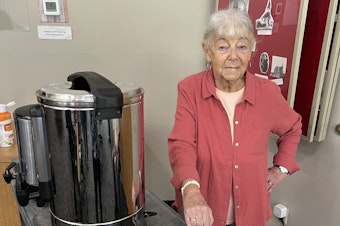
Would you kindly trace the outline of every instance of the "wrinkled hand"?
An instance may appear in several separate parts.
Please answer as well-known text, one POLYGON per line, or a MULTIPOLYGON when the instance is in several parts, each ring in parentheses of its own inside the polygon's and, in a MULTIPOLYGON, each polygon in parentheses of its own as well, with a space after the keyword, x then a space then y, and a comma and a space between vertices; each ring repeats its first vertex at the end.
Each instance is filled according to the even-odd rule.
POLYGON ((183 201, 184 211, 185 221, 187 225, 188 226, 211 226, 213 223, 213 217, 211 208, 208 206, 198 187, 195 185, 190 185, 185 188, 183 195, 183 201))
POLYGON ((276 166, 274 166, 268 169, 267 184, 267 191, 270 192, 288 175, 286 173, 282 173, 278 167, 276 166))

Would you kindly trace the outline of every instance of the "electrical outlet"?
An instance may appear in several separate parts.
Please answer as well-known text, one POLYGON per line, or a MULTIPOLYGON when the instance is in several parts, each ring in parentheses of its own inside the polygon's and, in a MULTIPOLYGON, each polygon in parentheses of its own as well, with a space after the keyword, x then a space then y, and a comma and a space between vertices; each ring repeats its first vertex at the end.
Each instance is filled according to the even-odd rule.
POLYGON ((287 226, 288 219, 288 215, 289 211, 287 207, 282 204, 278 204, 274 206, 273 210, 273 214, 281 221, 283 226, 287 226))

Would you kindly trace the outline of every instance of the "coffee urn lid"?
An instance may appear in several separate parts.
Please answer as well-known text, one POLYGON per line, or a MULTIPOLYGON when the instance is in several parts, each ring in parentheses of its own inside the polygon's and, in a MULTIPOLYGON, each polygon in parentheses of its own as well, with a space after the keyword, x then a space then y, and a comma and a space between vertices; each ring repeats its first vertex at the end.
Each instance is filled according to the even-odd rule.
MULTIPOLYGON (((42 87, 36 91, 38 102, 48 107, 64 110, 92 110, 103 106, 98 106, 98 101, 99 97, 86 85, 75 85, 75 76, 78 79, 80 73, 81 77, 86 74, 94 75, 97 77, 103 77, 93 72, 77 72, 69 76, 67 82, 49 84, 42 87), (74 79, 70 81, 70 78, 74 79)), ((103 93, 109 98, 104 97, 99 104, 108 105, 108 108, 117 107, 121 107, 124 105, 128 105, 140 101, 143 97, 144 90, 134 83, 118 82, 109 83, 110 89, 108 89, 107 84, 96 89, 103 93), (119 90, 118 94, 116 90, 111 90, 112 83, 119 90)), ((81 83, 82 83, 83 78, 81 78, 81 83)), ((91 81, 87 83, 92 83, 91 81)))
POLYGON ((94 96, 86 90, 75 90, 71 89, 73 83, 69 82, 63 82, 61 83, 55 83, 42 86, 36 93, 37 98, 40 103, 51 107, 62 108, 88 108, 90 109, 94 107, 94 96))

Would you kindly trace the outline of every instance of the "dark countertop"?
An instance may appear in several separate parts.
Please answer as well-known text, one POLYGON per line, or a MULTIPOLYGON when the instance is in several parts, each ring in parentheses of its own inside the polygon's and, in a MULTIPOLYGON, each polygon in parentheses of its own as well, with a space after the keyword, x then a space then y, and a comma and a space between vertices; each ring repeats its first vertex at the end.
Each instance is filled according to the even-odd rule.
MULTIPOLYGON (((185 223, 179 214, 178 214, 164 202, 157 197, 157 196, 147 189, 146 189, 145 193, 146 199, 145 212, 154 212, 158 214, 146 217, 146 226, 157 226, 161 225, 174 226, 185 226, 185 223)), ((35 200, 31 200, 28 205, 24 207, 20 206, 19 207, 20 214, 22 218, 22 226, 52 226, 51 220, 51 216, 49 210, 48 204, 46 204, 46 207, 37 207, 35 200)))

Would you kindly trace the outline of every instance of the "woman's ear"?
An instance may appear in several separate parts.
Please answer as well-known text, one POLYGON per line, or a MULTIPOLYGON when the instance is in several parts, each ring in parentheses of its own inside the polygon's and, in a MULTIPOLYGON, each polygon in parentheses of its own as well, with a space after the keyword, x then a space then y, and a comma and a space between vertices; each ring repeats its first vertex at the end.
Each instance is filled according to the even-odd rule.
POLYGON ((202 48, 204 52, 206 60, 206 61, 210 63, 212 61, 211 57, 212 59, 211 55, 211 52, 208 46, 206 46, 203 42, 202 44, 202 48))

